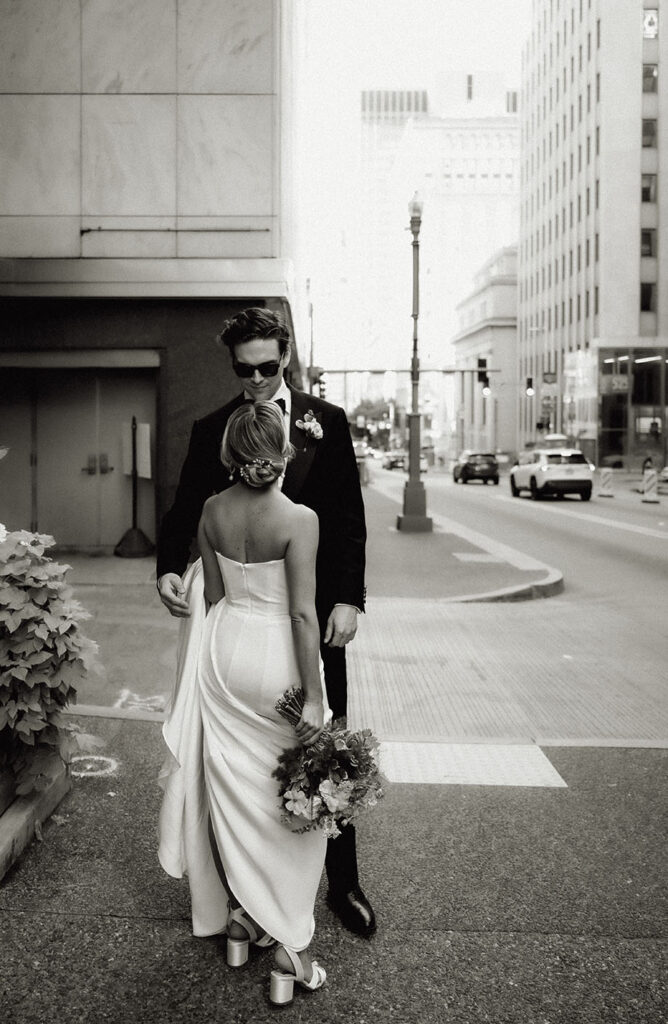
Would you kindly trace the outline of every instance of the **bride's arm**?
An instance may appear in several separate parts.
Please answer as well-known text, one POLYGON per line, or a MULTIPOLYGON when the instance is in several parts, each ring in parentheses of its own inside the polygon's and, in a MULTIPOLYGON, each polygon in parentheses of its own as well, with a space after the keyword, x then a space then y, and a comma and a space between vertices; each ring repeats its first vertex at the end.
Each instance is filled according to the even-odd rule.
POLYGON ((318 519, 314 512, 304 506, 296 506, 295 527, 292 531, 285 555, 291 621, 301 685, 305 695, 305 706, 296 730, 300 741, 308 745, 316 739, 322 730, 324 717, 322 690, 319 667, 319 645, 320 637, 315 605, 315 564, 318 541, 318 519))
POLYGON ((216 604, 223 597, 225 592, 219 564, 213 547, 207 533, 207 520, 211 512, 207 508, 207 503, 204 507, 199 524, 197 538, 203 565, 205 597, 210 604, 216 604))

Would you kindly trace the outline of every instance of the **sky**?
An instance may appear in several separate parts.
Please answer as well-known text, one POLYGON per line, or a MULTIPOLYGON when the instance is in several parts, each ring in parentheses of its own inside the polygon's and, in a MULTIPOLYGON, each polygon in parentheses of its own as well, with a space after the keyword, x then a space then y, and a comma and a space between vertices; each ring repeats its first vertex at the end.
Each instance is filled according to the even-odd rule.
POLYGON ((498 77, 500 90, 519 88, 521 53, 529 29, 532 0, 374 0, 299 0, 302 19, 302 36, 298 80, 298 135, 300 140, 297 180, 300 223, 298 278, 309 276, 316 320, 317 364, 342 367, 358 363, 360 338, 341 328, 342 311, 348 309, 354 318, 355 233, 359 199, 355 188, 359 151, 359 96, 362 89, 427 89, 431 113, 437 114, 450 110, 466 74, 491 73, 498 77))

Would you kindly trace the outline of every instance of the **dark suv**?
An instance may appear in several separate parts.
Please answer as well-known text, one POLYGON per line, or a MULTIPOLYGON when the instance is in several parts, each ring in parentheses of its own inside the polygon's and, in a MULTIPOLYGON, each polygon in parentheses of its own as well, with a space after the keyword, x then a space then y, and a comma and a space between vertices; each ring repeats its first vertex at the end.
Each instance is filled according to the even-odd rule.
POLYGON ((495 485, 499 485, 499 468, 496 456, 492 453, 466 450, 461 453, 453 468, 453 479, 455 483, 461 482, 465 484, 472 480, 481 480, 486 484, 491 480, 495 485))

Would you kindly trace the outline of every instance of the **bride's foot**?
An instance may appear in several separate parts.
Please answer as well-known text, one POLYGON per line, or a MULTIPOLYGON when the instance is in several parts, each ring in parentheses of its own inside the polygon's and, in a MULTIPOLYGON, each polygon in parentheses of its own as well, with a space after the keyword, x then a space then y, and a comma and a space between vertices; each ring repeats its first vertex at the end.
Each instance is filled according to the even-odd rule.
POLYGON ((261 948, 265 948, 274 944, 275 940, 267 933, 239 906, 229 910, 227 925, 227 962, 229 966, 236 967, 241 966, 247 962, 250 943, 261 948))
POLYGON ((279 946, 275 953, 275 961, 280 970, 271 971, 270 984, 270 1000, 273 1004, 280 1005, 291 1002, 293 998, 295 981, 310 992, 322 987, 326 979, 326 971, 315 961, 311 961, 306 950, 299 952, 294 951, 284 946, 279 946))

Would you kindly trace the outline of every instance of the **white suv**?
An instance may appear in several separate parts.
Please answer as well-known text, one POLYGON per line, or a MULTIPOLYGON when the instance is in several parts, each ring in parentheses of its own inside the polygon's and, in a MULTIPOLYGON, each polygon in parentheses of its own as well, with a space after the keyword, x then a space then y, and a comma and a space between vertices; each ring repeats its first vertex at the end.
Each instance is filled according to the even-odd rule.
POLYGON ((510 486, 512 495, 517 498, 522 490, 528 490, 534 500, 551 494, 562 495, 571 493, 578 494, 584 502, 591 498, 593 481, 593 467, 579 449, 562 448, 560 449, 533 449, 522 452, 510 472, 510 486))

